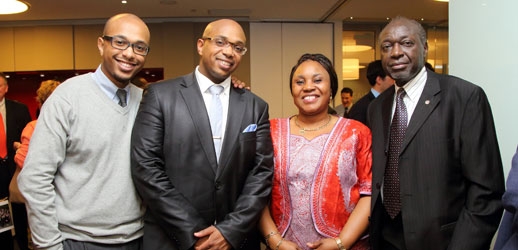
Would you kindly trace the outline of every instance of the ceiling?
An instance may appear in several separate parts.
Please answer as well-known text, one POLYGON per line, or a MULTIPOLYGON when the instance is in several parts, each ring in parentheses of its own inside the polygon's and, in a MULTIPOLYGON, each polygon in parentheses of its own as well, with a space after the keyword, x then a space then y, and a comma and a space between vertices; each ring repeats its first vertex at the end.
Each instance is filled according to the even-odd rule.
POLYGON ((0 15, 0 26, 37 25, 47 24, 102 23, 109 17, 117 13, 128 12, 136 14, 147 21, 174 20, 197 20, 210 19, 216 17, 230 17, 241 21, 304 22, 316 22, 345 20, 349 22, 361 22, 365 23, 384 22, 389 17, 400 15, 420 20, 425 24, 443 26, 447 26, 448 14, 448 3, 431 0, 127 0, 127 4, 122 4, 120 0, 26 0, 31 6, 28 12, 10 15, 0 15))

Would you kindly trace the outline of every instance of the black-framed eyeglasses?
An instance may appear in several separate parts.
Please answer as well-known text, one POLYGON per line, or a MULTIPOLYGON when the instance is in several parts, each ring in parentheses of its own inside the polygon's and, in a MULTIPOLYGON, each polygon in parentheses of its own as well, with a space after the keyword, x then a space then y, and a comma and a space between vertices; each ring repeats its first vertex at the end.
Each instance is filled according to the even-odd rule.
POLYGON ((212 41, 216 46, 221 48, 225 48, 229 46, 232 46, 233 51, 240 55, 245 55, 247 51, 247 48, 242 44, 238 44, 230 42, 225 38, 223 37, 212 37, 214 38, 208 37, 204 37, 201 39, 212 41))
POLYGON ((150 49, 150 47, 146 44, 142 42, 132 43, 131 43, 127 40, 125 38, 118 36, 110 36, 104 35, 101 37, 105 40, 110 42, 112 47, 116 49, 122 50, 126 50, 127 48, 131 46, 134 53, 140 55, 144 56, 148 54, 150 49))

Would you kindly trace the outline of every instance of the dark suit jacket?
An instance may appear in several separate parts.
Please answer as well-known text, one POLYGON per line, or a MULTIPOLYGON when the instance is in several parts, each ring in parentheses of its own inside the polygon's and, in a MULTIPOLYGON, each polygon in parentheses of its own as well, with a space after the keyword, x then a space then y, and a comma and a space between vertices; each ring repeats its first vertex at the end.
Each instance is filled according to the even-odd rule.
POLYGON ((212 138, 209 119, 195 75, 192 74, 150 85, 144 95, 134 127, 132 139, 132 172, 136 187, 148 208, 145 220, 144 249, 190 249, 197 239, 192 234, 214 224, 234 249, 259 249, 259 241, 255 229, 262 209, 267 205, 271 191, 271 180, 273 173, 273 152, 269 124, 268 106, 263 100, 246 90, 231 88, 226 130, 218 167, 212 138), (249 124, 257 124, 257 131, 242 133, 249 124))
MULTIPOLYGON (((492 238, 499 224, 502 213, 501 197, 504 191, 504 177, 491 109, 484 91, 479 87, 461 79, 428 71, 428 78, 422 94, 410 120, 402 145, 399 164, 402 210, 402 219, 405 243, 408 249, 489 249, 492 238)), ((384 208, 379 201, 385 168, 387 164, 388 134, 394 97, 394 88, 390 88, 373 101, 370 106, 368 117, 373 138, 372 147, 373 158, 372 175, 373 180, 371 226, 371 237, 374 249, 378 249, 381 237, 380 232, 382 226, 380 213, 384 208)))
POLYGON ((511 169, 508 175, 506 184, 507 188, 502 198, 502 202, 505 209, 501 224, 498 231, 498 236, 494 246, 494 250, 514 250, 518 249, 518 187, 518 148, 513 157, 511 169))
POLYGON ((361 122, 366 125, 367 123, 367 112, 370 102, 376 98, 370 89, 369 92, 357 101, 352 107, 348 114, 348 118, 356 120, 361 122))
POLYGON ((13 147, 13 142, 21 140, 21 134, 27 123, 32 120, 27 106, 19 102, 5 99, 6 115, 6 138, 8 153, 6 162, 7 166, 6 169, 4 165, 0 165, 0 199, 9 195, 8 187, 11 179, 15 169, 15 165, 14 160, 15 151, 13 147))

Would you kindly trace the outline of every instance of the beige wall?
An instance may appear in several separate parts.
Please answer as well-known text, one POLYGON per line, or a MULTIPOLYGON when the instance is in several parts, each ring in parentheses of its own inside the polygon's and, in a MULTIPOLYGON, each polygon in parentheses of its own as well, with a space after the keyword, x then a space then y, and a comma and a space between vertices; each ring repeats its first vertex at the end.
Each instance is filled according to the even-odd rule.
MULTIPOLYGON (((0 28, 0 38, 3 44, 0 48, 0 53, 3 57, 0 61, 0 71, 28 71, 51 70, 76 70, 95 69, 99 64, 101 60, 97 46, 97 39, 103 32, 103 24, 93 24, 91 25, 66 25, 19 27, 6 27, 0 28)), ((164 78, 176 77, 191 72, 198 63, 199 58, 195 47, 196 41, 201 35, 207 23, 193 22, 175 22, 171 23, 148 23, 151 34, 151 49, 145 67, 150 68, 164 68, 164 78)), ((247 54, 243 59, 240 67, 235 73, 239 78, 248 83, 250 82, 250 58, 247 54)), ((249 23, 241 23, 248 37, 249 35, 249 23)))
MULTIPOLYGON (((242 22, 248 41, 249 52, 243 58, 240 66, 234 75, 251 86, 253 91, 270 103, 270 117, 285 117, 297 113, 289 89, 289 74, 297 59, 304 53, 322 53, 334 61, 337 69, 341 68, 341 60, 335 60, 336 56, 341 56, 341 23, 254 23, 242 22)), ((0 71, 78 70, 96 69, 101 60, 97 46, 97 40, 103 30, 103 24, 90 24, 86 25, 66 25, 0 28, 0 39, 5 42, 0 48, 1 57, 0 64, 0 71)), ((196 48, 196 42, 201 36, 207 22, 157 22, 148 24, 151 34, 151 49, 145 68, 164 68, 164 78, 172 78, 192 72, 199 60, 196 48)), ((337 73, 341 76, 341 70, 337 70, 337 73)))
POLYGON ((250 55, 252 60, 250 64, 252 84, 252 91, 267 101, 270 107, 270 118, 287 117, 296 114, 297 110, 293 103, 289 86, 289 77, 292 67, 297 61, 300 56, 305 53, 320 53, 325 55, 334 62, 334 27, 332 23, 250 23, 250 29, 251 37, 250 41, 251 47, 250 55))

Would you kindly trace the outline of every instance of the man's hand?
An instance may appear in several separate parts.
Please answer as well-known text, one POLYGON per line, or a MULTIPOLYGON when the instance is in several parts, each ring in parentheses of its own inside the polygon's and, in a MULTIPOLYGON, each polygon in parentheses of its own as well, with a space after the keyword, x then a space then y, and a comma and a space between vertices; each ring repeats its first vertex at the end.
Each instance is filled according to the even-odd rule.
POLYGON ((215 226, 211 226, 193 234, 196 237, 200 239, 195 243, 195 250, 227 250, 232 249, 230 245, 215 226))

